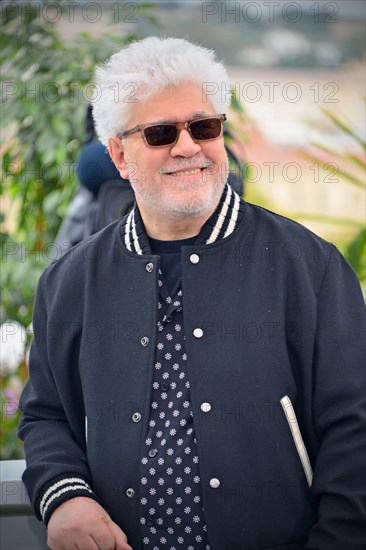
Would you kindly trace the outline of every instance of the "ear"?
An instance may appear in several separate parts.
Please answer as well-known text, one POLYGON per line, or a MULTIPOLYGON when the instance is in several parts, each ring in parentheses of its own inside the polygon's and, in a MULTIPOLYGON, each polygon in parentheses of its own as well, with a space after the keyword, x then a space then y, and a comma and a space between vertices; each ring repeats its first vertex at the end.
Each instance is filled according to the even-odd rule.
POLYGON ((128 167, 125 158, 122 144, 120 138, 113 136, 108 139, 108 146, 109 154, 111 158, 122 178, 129 179, 128 167))

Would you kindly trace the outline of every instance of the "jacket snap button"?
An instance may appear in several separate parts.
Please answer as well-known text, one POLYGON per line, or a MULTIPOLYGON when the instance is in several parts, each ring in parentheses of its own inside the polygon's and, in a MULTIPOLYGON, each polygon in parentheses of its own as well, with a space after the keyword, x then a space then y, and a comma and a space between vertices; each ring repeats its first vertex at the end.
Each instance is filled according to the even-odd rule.
POLYGON ((190 257, 190 262, 193 264, 197 264, 200 260, 199 256, 196 254, 191 254, 190 257))
POLYGON ((203 330, 201 328, 197 328, 193 330, 193 333, 194 337, 198 338, 202 338, 203 334, 203 330))
POLYGON ((214 489, 218 488, 220 486, 220 482, 219 479, 215 478, 212 478, 209 482, 210 487, 214 489))
POLYGON ((210 411, 211 409, 212 408, 210 403, 204 402, 206 403, 202 403, 200 407, 202 411, 206 413, 210 411))
POLYGON ((142 346, 146 347, 149 343, 149 338, 145 336, 146 337, 141 338, 141 340, 140 341, 142 346))
POLYGON ((135 492, 133 488, 128 488, 126 491, 126 496, 129 498, 133 498, 135 496, 135 492))
POLYGON ((149 457, 153 458, 154 457, 156 456, 158 451, 155 449, 150 449, 148 453, 149 457))
POLYGON ((136 422, 140 422, 141 418, 141 414, 137 412, 135 412, 134 414, 133 412, 132 418, 133 422, 138 423, 136 422))
POLYGON ((153 263, 149 262, 150 263, 147 263, 145 267, 146 267, 146 271, 150 273, 152 272, 154 267, 153 263))

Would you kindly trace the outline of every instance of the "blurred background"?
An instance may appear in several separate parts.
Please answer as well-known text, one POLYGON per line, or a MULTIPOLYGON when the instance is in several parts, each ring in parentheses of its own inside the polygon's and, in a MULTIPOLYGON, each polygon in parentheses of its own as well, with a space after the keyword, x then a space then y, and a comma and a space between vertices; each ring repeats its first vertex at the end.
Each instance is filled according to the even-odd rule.
POLYGON ((22 458, 23 450, 15 435, 19 395, 27 376, 27 356, 32 334, 32 310, 36 285, 40 274, 60 253, 55 237, 73 199, 80 189, 77 167, 80 152, 87 139, 85 119, 88 105, 94 92, 91 81, 94 67, 131 40, 151 35, 183 37, 214 49, 227 66, 235 96, 229 116, 230 146, 241 163, 233 167, 244 180, 244 195, 246 199, 299 221, 324 238, 336 244, 355 269, 365 293, 366 236, 365 225, 365 4, 364 0, 328 2, 301 1, 211 2, 185 1, 145 3, 141 2, 25 1, 0 3, 2 26, 1 85, 2 130, 1 135, 2 176, 1 191, 1 276, 2 302, 0 310, 1 358, 1 431, 0 450, 2 459, 22 458))

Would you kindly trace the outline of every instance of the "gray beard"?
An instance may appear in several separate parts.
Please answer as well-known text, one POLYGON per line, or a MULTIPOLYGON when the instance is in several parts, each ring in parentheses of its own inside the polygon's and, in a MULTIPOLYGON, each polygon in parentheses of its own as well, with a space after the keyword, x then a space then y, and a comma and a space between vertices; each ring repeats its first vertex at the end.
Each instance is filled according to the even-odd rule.
MULTIPOLYGON (((153 208, 156 212, 165 217, 172 220, 178 220, 189 217, 199 217, 207 213, 209 217, 214 211, 218 204, 224 188, 226 181, 223 181, 219 188, 218 184, 211 186, 210 191, 205 201, 197 201, 191 200, 190 203, 185 203, 170 201, 168 206, 162 202, 160 196, 149 191, 139 189, 137 194, 142 204, 146 205, 149 209, 153 208)), ((135 192, 133 183, 131 185, 135 192)), ((180 188, 184 189, 185 185, 180 188)))

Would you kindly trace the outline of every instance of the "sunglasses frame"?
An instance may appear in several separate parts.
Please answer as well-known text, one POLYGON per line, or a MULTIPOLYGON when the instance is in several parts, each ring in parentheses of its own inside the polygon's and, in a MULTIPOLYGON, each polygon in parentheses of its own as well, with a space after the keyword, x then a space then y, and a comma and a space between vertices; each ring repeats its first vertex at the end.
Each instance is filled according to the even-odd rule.
POLYGON ((179 138, 181 130, 186 129, 194 142, 209 141, 213 141, 222 137, 224 132, 224 127, 223 123, 227 120, 226 114, 218 114, 197 118, 184 122, 174 122, 150 123, 138 125, 119 134, 120 139, 125 138, 138 132, 141 134, 146 146, 151 148, 166 147, 175 145, 179 138), (147 128, 155 127, 153 126, 174 126, 178 131, 175 140, 171 143, 160 145, 151 145, 147 142, 144 130, 147 128), (207 139, 198 139, 194 138, 189 127, 193 123, 211 119, 219 119, 221 123, 221 128, 220 135, 215 138, 207 139))

